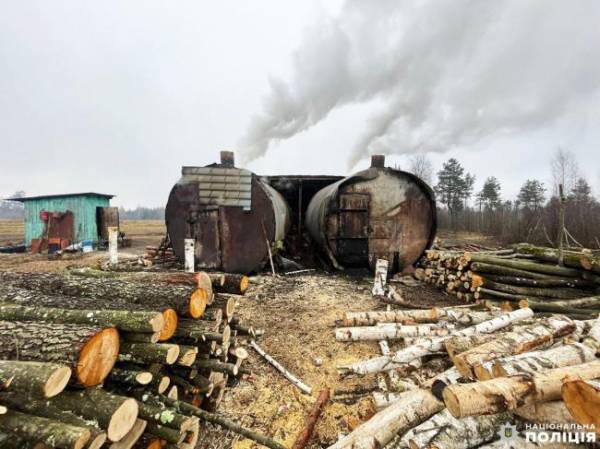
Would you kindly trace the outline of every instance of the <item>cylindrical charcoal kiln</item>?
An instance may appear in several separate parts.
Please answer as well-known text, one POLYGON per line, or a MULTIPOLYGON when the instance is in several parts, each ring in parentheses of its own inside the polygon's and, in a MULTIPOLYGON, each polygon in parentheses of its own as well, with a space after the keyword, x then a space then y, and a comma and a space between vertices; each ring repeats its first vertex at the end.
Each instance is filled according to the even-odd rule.
POLYGON ((373 156, 371 167, 341 180, 324 188, 315 194, 308 207, 305 222, 311 236, 335 267, 369 267, 373 269, 378 258, 387 259, 390 263, 390 271, 395 272, 413 264, 433 242, 436 230, 436 209, 433 191, 424 181, 412 174, 384 166, 384 156, 373 156))
POLYGON ((184 260, 184 239, 191 238, 195 240, 195 250, 196 266, 202 269, 216 269, 228 272, 247 273, 260 269, 268 258, 267 241, 271 244, 283 241, 289 225, 289 215, 288 206, 282 196, 255 174, 247 170, 234 167, 234 158, 232 152, 221 152, 221 163, 202 167, 182 167, 182 176, 171 191, 166 208, 166 219, 167 229, 175 254, 180 260, 184 260))

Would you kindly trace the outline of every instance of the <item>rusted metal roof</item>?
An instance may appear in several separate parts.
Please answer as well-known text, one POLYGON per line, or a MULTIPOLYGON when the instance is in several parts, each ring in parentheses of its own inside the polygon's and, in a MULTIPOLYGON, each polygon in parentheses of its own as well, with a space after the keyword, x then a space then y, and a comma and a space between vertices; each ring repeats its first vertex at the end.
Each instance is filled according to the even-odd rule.
POLYGON ((199 204, 221 206, 238 206, 244 208, 244 210, 251 210, 251 189, 252 175, 250 171, 242 169, 232 168, 208 167, 182 167, 182 174, 185 178, 185 182, 197 182, 199 194, 198 200, 199 204))

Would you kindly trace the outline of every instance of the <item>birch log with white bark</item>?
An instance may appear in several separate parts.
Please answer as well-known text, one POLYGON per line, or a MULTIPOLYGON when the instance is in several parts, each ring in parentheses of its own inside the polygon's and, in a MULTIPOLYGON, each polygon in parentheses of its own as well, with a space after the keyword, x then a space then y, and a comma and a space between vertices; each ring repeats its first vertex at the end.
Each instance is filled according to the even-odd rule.
MULTIPOLYGON (((415 359, 438 352, 444 351, 444 342, 449 337, 434 337, 432 338, 423 338, 421 342, 398 351, 392 356, 383 356, 370 359, 339 367, 338 370, 342 373, 348 373, 363 374, 374 373, 394 369, 415 359)), ((526 319, 533 315, 533 311, 527 308, 523 308, 500 316, 488 321, 453 332, 450 336, 466 336, 480 334, 491 333, 507 326, 514 322, 526 319)))
POLYGON ((551 317, 537 324, 527 328, 522 329, 517 332, 509 332, 496 339, 471 349, 455 356, 453 360, 454 364, 462 375, 469 378, 475 378, 474 368, 484 362, 498 358, 526 352, 537 348, 550 346, 553 342, 554 338, 558 338, 572 333, 575 329, 575 325, 573 321, 566 317, 551 317))
POLYGON ((579 343, 569 343, 552 348, 546 351, 538 351, 531 353, 525 353, 517 356, 495 360, 491 366, 492 377, 499 377, 508 376, 521 373, 533 373, 549 369, 577 365, 595 360, 595 351, 583 344, 579 343))
POLYGON ((409 439, 410 449, 422 449, 426 448, 445 449, 467 449, 492 440, 496 436, 501 425, 505 423, 509 420, 508 414, 504 413, 486 416, 468 417, 460 419, 456 418, 446 409, 429 419, 429 427, 424 427, 420 433, 414 428, 413 437, 409 439))
POLYGON ((345 342, 352 341, 398 340, 403 338, 443 336, 449 335, 454 328, 450 323, 443 326, 432 324, 408 325, 389 323, 374 326, 354 327, 338 328, 335 332, 336 340, 345 342))
POLYGON ((530 422, 540 424, 570 425, 576 422, 563 401, 559 400, 548 402, 536 403, 530 404, 519 408, 513 411, 514 414, 530 422))
POLYGON ((594 379, 600 377, 600 361, 594 361, 589 363, 574 366, 559 368, 531 375, 527 374, 521 374, 508 377, 502 377, 484 381, 467 384, 456 384, 447 386, 443 392, 443 398, 447 407, 455 417, 461 417, 497 413, 508 410, 512 410, 531 403, 552 401, 561 398, 561 389, 563 381, 571 376, 577 376, 582 379, 594 379))
POLYGON ((384 446, 393 439, 395 435, 402 433, 419 424, 444 408, 443 403, 438 400, 427 390, 418 389, 406 392, 395 402, 372 417, 333 445, 328 449, 377 449, 384 446))

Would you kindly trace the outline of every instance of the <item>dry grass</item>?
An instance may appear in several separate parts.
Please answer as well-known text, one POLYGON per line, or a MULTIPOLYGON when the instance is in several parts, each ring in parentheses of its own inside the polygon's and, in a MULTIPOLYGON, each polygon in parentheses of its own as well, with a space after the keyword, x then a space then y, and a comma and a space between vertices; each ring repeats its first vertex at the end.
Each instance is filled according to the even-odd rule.
POLYGON ((23 220, 12 220, 0 219, 0 246, 5 245, 11 243, 13 244, 22 242, 24 238, 24 224, 23 220))
POLYGON ((166 227, 163 220, 121 220, 120 229, 128 235, 132 237, 138 236, 149 237, 156 236, 163 237, 166 233, 166 227))

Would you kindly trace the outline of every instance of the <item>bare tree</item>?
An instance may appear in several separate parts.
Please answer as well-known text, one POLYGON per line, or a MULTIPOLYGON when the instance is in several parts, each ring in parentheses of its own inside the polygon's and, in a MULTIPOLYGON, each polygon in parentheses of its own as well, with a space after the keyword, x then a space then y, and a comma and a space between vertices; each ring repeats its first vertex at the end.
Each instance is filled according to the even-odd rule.
POLYGON ((565 194, 569 194, 573 189, 579 177, 579 168, 574 154, 559 147, 555 152, 551 164, 553 191, 554 196, 558 196, 559 190, 559 185, 563 185, 565 194))
POLYGON ((416 154, 410 157, 410 166, 409 171, 417 176, 423 180, 430 185, 433 183, 433 165, 429 159, 426 154, 416 154))

